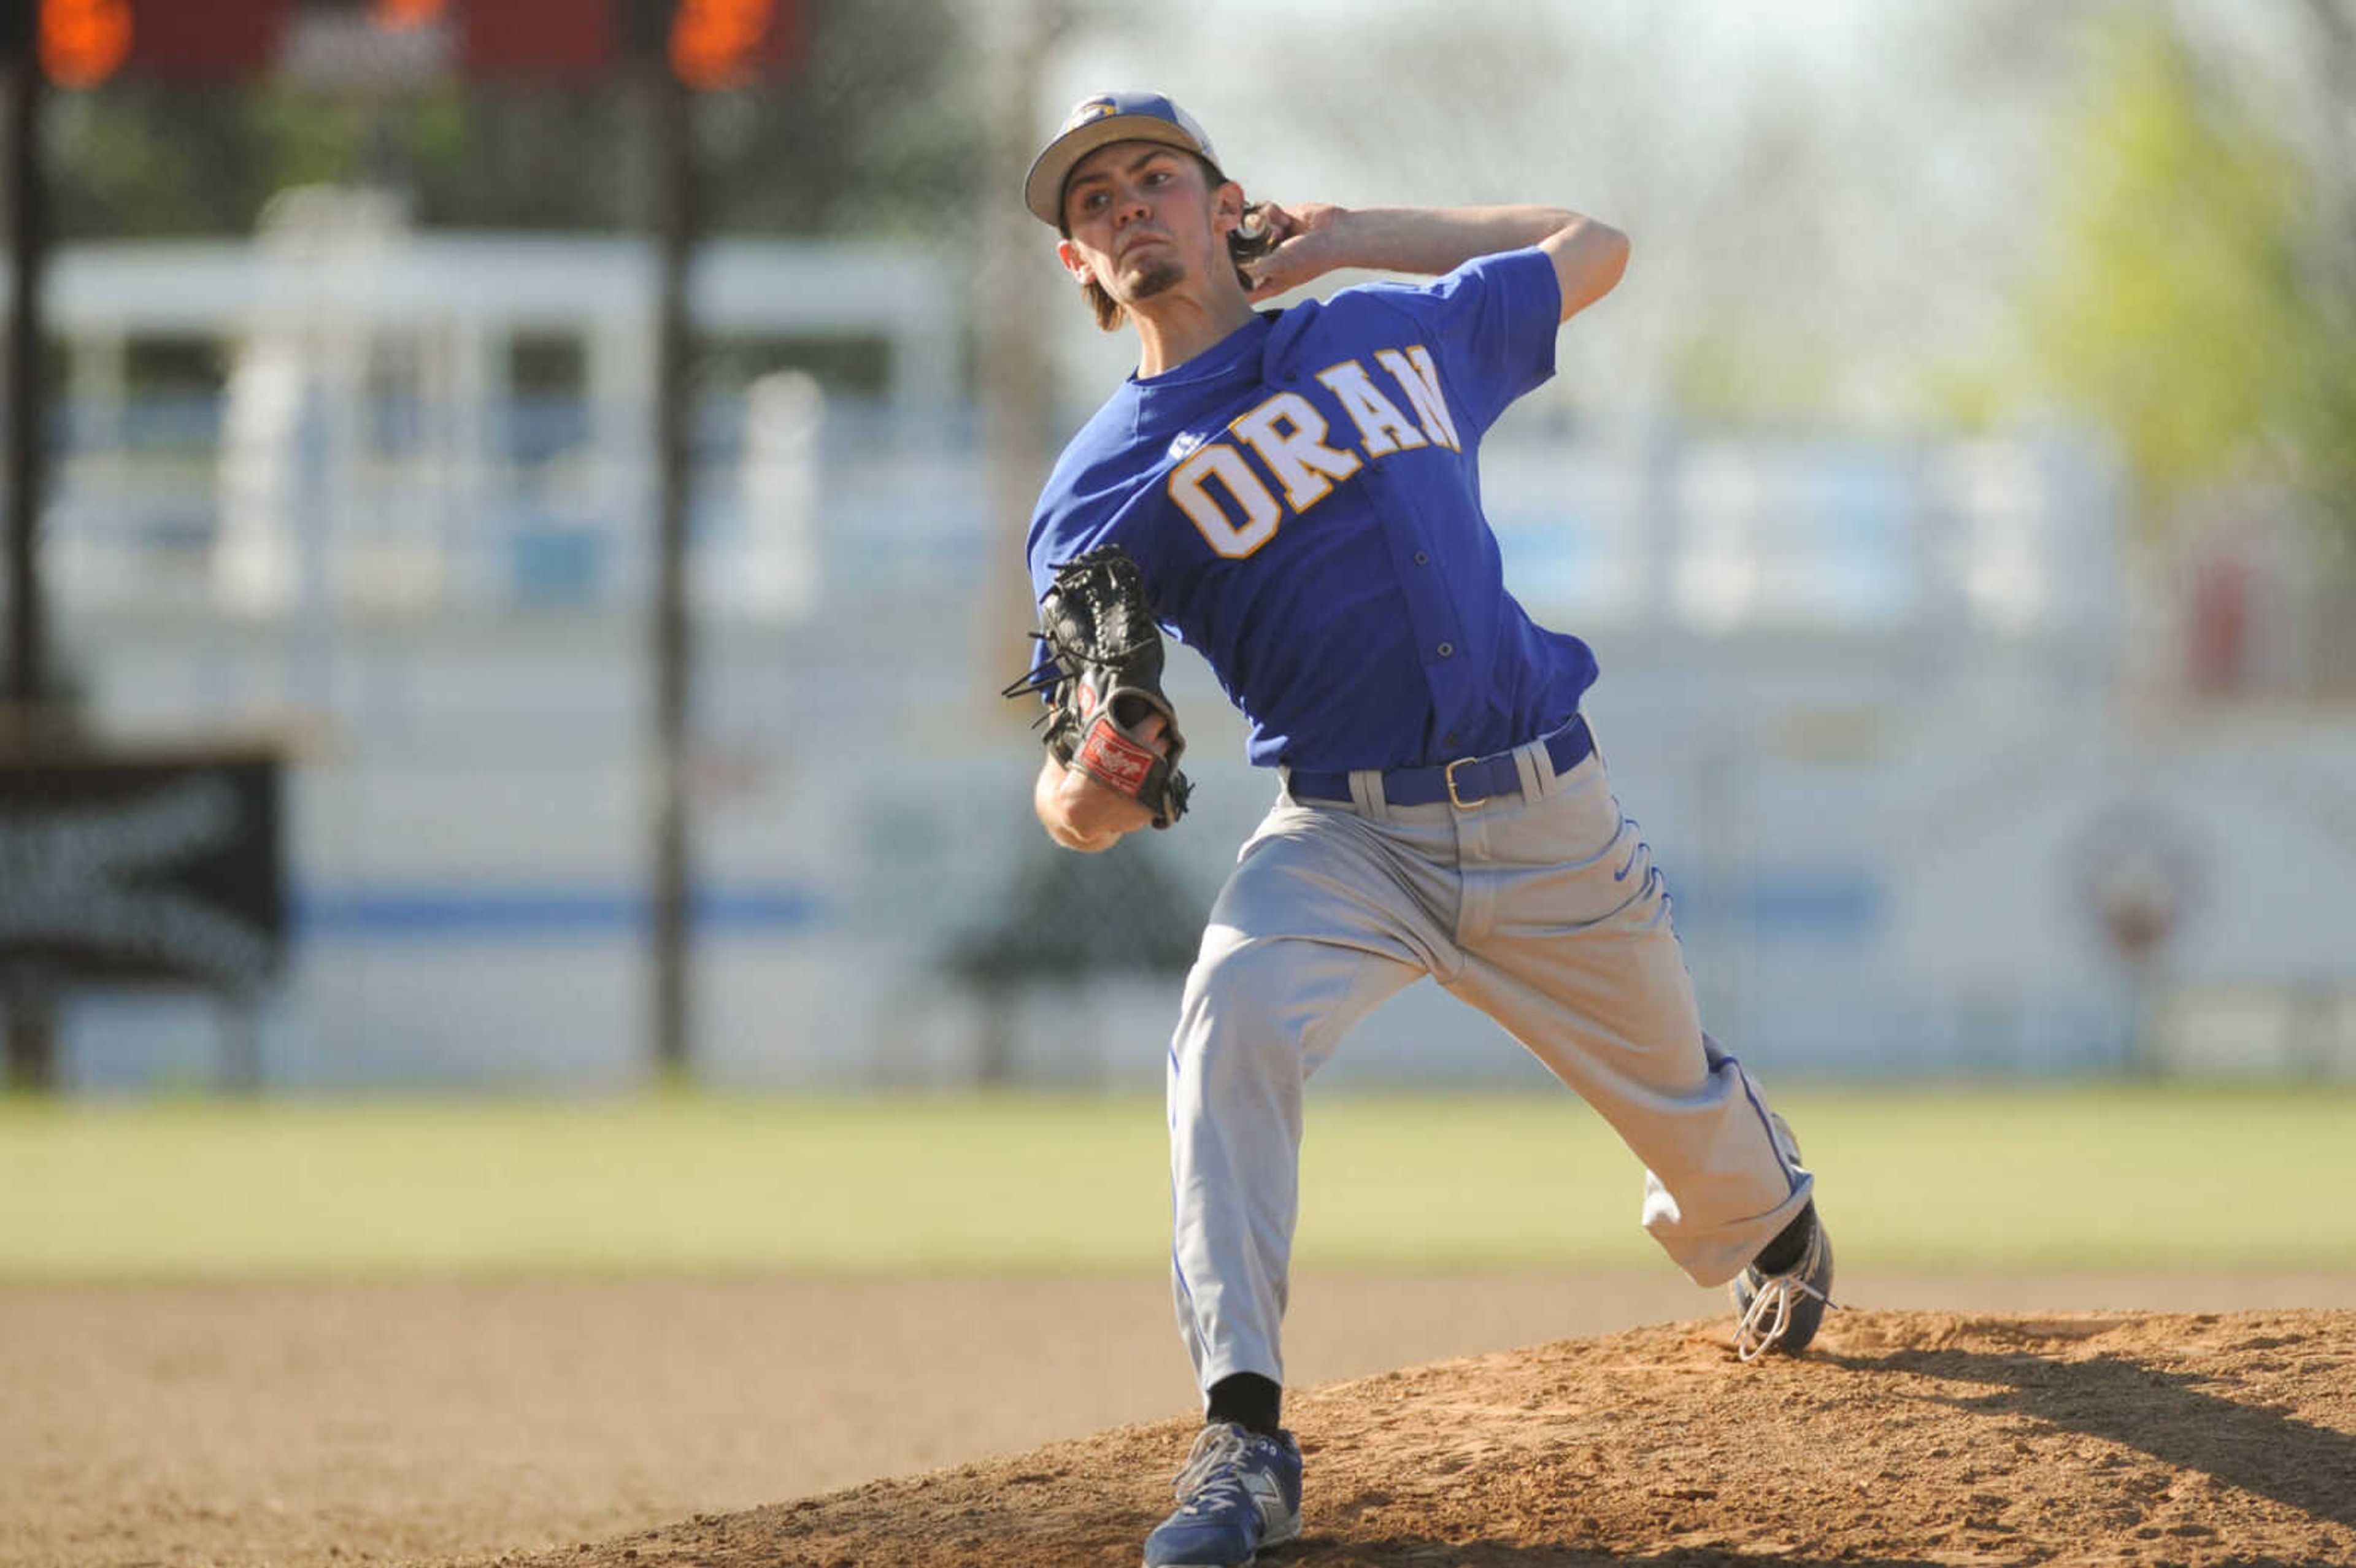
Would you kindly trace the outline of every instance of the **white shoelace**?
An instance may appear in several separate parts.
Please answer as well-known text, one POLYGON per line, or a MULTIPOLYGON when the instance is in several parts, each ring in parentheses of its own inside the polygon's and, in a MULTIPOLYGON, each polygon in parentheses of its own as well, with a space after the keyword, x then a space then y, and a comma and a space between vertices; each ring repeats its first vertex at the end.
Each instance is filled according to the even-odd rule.
POLYGON ((1749 1364, 1773 1346, 1787 1328, 1794 1299, 1803 1295, 1815 1298, 1830 1309, 1838 1309, 1826 1295, 1809 1285, 1800 1276, 1805 1265, 1790 1273, 1764 1277, 1738 1324, 1734 1342, 1740 1361, 1749 1364))
POLYGON ((1241 1428, 1223 1423, 1204 1427, 1173 1485, 1177 1500, 1190 1511, 1198 1511, 1213 1490, 1233 1490, 1237 1499, 1249 1504, 1252 1500, 1237 1466, 1246 1454, 1247 1440, 1241 1428))

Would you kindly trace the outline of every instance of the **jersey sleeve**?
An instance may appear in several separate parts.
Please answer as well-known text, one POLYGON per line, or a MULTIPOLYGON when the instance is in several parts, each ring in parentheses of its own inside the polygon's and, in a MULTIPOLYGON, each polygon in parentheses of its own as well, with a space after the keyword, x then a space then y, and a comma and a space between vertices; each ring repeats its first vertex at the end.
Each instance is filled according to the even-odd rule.
MULTIPOLYGON (((1068 451, 1052 475, 1036 507, 1026 537, 1026 563, 1034 607, 1040 604, 1062 564, 1117 538, 1115 521, 1087 475, 1086 467, 1068 451)), ((1044 671, 1053 663, 1044 641, 1033 640, 1033 671, 1044 671)))
MULTIPOLYGON (((1076 552, 1072 545, 1069 514, 1060 514, 1043 500, 1040 510, 1034 515, 1026 543, 1027 568, 1033 590, 1033 607, 1039 606, 1054 579, 1055 567, 1076 552)), ((1036 677, 1048 670, 1054 662, 1044 639, 1032 639, 1032 674, 1036 677)), ((1040 693, 1042 702, 1053 704, 1053 690, 1043 688, 1040 693)))
POLYGON ((1414 318, 1424 330, 1458 411, 1483 432, 1515 400, 1554 375, 1556 343, 1560 325, 1561 292, 1552 261, 1543 251, 1531 248, 1475 258, 1432 283, 1419 287, 1376 286, 1382 300, 1414 318))

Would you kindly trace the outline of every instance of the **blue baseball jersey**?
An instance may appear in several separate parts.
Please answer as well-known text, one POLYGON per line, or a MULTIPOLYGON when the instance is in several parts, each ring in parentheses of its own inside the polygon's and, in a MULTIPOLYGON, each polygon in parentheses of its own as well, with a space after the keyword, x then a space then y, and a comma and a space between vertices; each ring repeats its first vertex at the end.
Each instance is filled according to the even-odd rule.
POLYGON ((1505 407, 1552 375, 1561 299, 1550 259, 1526 249, 1476 259, 1428 286, 1372 283, 1256 317, 1208 350, 1157 377, 1130 379, 1072 440, 1051 475, 1028 532, 1033 593, 1044 596, 1058 563, 1110 542, 1137 559, 1158 619, 1171 635, 1198 649, 1251 726, 1248 756, 1257 764, 1333 771, 1419 765, 1505 750, 1567 722, 1597 671, 1583 641, 1537 626, 1505 588, 1497 543, 1480 507, 1478 443, 1505 407))

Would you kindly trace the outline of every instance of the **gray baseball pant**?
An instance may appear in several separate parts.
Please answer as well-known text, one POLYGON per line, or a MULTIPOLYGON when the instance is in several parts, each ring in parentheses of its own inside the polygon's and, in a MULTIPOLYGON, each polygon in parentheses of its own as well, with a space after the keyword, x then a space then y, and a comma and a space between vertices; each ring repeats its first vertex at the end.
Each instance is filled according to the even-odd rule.
POLYGON ((1173 1280, 1178 1316, 1202 1388, 1239 1371, 1283 1381, 1280 1335, 1296 1218, 1304 1084, 1358 1019, 1426 973, 1497 1021, 1612 1126, 1646 1167, 1643 1223, 1676 1263, 1703 1286, 1729 1281, 1810 1200, 1813 1179, 1778 1153, 1759 1085, 1704 1033, 1660 872, 1612 791, 1599 753, 1558 776, 1543 745, 1534 741, 1515 752, 1523 790, 1473 805, 1388 805, 1378 772, 1353 773, 1350 804, 1295 800, 1286 790, 1247 843, 1214 908, 1186 987, 1167 1072, 1174 1217, 1173 1280))

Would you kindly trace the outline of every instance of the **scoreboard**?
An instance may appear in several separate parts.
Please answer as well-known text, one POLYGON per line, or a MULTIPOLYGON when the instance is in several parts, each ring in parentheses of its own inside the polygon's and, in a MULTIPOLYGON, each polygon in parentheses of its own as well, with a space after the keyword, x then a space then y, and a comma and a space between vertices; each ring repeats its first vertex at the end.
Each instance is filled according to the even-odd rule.
POLYGON ((617 74, 640 47, 662 46, 680 80, 691 88, 723 89, 786 73, 802 50, 805 31, 802 0, 37 0, 38 48, 48 79, 64 88, 91 87, 119 76, 191 83, 281 75, 323 86, 422 87, 444 79, 594 83, 617 74))

